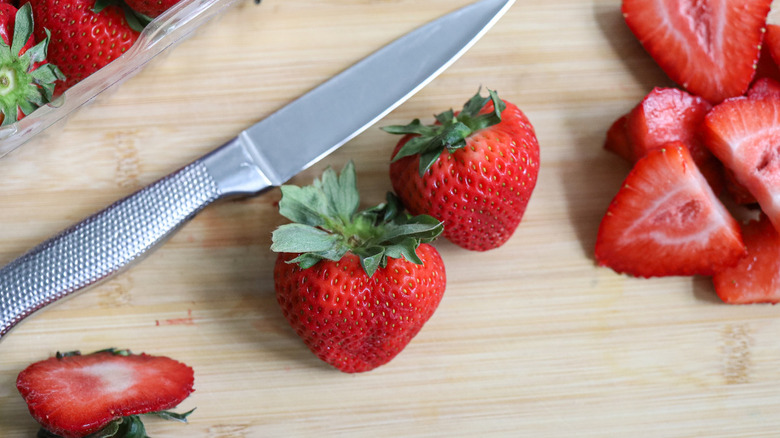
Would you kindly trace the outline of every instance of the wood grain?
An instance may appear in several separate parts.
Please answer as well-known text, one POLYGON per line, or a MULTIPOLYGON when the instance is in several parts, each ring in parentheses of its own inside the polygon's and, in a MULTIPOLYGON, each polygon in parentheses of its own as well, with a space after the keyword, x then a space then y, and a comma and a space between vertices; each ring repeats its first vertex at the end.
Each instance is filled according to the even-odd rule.
MULTIPOLYGON (((542 158, 540 178, 523 223, 505 247, 486 253, 467 253, 442 240, 437 243, 448 269, 448 290, 436 314, 403 353, 386 366, 362 375, 343 375, 320 362, 298 340, 281 315, 273 295, 270 232, 284 221, 276 212, 277 190, 256 198, 221 203, 206 210, 153 255, 122 276, 31 316, 0 344, 0 436, 29 437, 37 430, 14 386, 16 376, 28 363, 68 349, 89 351, 111 346, 172 356, 195 367, 196 391, 181 409, 197 408, 188 426, 151 420, 149 435, 223 438, 279 436, 528 436, 549 437, 666 436, 776 436, 780 425, 780 322, 776 306, 726 306, 716 299, 709 278, 632 279, 594 265, 592 250, 599 221, 629 168, 602 148, 606 128, 654 86, 670 84, 624 26, 617 0, 521 0, 471 51, 417 95, 381 121, 379 126, 403 122, 460 105, 481 86, 492 87, 524 110, 538 131, 542 158)), ((422 23, 470 2, 466 0, 264 0, 260 6, 246 0, 114 91, 80 111, 63 129, 46 134, 0 160, 0 263, 7 262, 55 232, 194 159, 377 48, 422 23)), ((374 127, 292 181, 304 185, 326 168, 355 160, 365 204, 380 202, 389 188, 388 157, 396 140, 374 127)))

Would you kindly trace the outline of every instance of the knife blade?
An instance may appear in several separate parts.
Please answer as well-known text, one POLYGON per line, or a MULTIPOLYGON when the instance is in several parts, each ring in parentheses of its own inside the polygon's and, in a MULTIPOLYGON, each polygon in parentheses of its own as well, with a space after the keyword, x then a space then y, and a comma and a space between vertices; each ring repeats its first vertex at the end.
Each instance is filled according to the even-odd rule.
POLYGON ((61 232, 0 269, 0 340, 22 320, 46 306, 118 274, 151 252, 200 211, 218 199, 242 195, 257 195, 282 184, 327 155, 369 127, 418 91, 467 51, 513 4, 515 0, 480 0, 422 26, 380 49, 241 133, 212 152, 61 232))

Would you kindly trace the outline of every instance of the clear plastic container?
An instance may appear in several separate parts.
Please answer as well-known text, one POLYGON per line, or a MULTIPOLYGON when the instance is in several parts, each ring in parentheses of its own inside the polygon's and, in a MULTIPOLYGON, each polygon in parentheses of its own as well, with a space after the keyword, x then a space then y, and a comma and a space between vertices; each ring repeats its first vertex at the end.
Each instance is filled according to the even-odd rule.
POLYGON ((173 7, 155 19, 145 28, 132 48, 123 55, 69 89, 53 102, 43 106, 14 124, 0 128, 0 158, 12 151, 43 131, 62 123, 79 108, 88 103, 104 92, 117 86, 134 75, 145 65, 161 53, 179 43, 204 24, 238 2, 240 0, 182 0, 173 7))

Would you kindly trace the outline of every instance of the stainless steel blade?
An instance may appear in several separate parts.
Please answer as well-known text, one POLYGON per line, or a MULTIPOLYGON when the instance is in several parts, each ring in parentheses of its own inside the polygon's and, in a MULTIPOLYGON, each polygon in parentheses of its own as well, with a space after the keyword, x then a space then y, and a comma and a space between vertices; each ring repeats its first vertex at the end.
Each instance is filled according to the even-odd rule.
POLYGON ((453 62, 487 31, 512 4, 515 0, 483 0, 451 13, 408 34, 376 52, 242 133, 213 152, 76 224, 0 269, 0 339, 26 317, 49 304, 108 278, 125 269, 149 253, 201 210, 216 200, 228 196, 259 193, 270 187, 279 185, 339 147, 382 117, 425 85, 453 62))
POLYGON ((373 124, 427 84, 449 66, 474 44, 511 5, 514 0, 484 0, 461 9, 413 31, 364 59, 343 73, 332 78, 314 91, 307 94, 247 130, 239 137, 257 153, 257 161, 274 186, 279 185, 328 154, 373 124), (306 129, 300 129, 301 120, 306 120, 306 129))

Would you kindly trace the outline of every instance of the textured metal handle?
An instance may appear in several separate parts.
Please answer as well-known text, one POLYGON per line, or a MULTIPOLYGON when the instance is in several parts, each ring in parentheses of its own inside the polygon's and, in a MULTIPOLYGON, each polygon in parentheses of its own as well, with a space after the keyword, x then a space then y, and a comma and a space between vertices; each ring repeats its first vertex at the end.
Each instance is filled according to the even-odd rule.
POLYGON ((0 270, 0 339, 19 322, 34 312, 51 303, 113 275, 140 258, 160 243, 203 208, 220 197, 222 192, 203 161, 196 162, 123 199, 36 247, 0 270))

